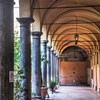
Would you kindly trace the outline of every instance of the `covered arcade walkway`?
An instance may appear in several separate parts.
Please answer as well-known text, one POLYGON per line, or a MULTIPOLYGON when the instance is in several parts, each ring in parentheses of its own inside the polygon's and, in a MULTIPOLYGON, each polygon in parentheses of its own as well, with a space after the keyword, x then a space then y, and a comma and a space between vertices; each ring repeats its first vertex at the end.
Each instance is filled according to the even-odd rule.
POLYGON ((95 93, 98 92, 100 95, 100 0, 0 0, 0 100, 32 100, 33 98, 36 100, 43 100, 41 93, 42 89, 44 86, 49 89, 51 86, 52 81, 58 84, 63 85, 88 85, 92 88, 72 87, 60 87, 55 94, 51 95, 50 93, 50 98, 56 100, 62 100, 62 97, 64 98, 63 100, 99 100, 99 96, 95 93), (19 1, 18 5, 19 17, 16 18, 17 23, 19 27, 14 31, 14 12, 14 3, 16 6, 16 1, 19 1), (15 49, 17 38, 21 42, 18 44, 17 53, 19 54, 15 54, 15 49), (18 83, 15 77, 17 67, 19 67, 17 71, 18 79, 18 83), (14 86, 17 86, 18 85, 17 93, 14 86), (16 99, 15 91, 17 95, 18 99, 16 99), (17 55, 20 57, 15 57, 17 55))
POLYGON ((61 88, 60 86, 58 90, 56 90, 56 91, 53 95, 51 94, 49 99, 46 100, 100 100, 100 94, 99 94, 91 89, 90 87, 83 87, 75 86, 77 87, 73 86, 61 86, 61 88))

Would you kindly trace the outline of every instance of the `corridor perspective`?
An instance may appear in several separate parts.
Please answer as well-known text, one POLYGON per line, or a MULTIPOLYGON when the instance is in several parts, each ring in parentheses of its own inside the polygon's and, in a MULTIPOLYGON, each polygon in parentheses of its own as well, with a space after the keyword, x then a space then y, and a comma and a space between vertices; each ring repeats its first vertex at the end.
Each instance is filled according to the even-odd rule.
POLYGON ((100 100, 100 94, 94 91, 89 87, 85 86, 75 86, 77 87, 73 86, 60 86, 62 87, 58 87, 60 88, 54 92, 56 93, 51 94, 49 99, 45 99, 48 100, 100 100))
POLYGON ((46 100, 47 95, 51 97, 47 99, 56 100, 100 100, 100 0, 0 0, 0 100, 46 100), (55 88, 59 86, 59 88, 55 88))

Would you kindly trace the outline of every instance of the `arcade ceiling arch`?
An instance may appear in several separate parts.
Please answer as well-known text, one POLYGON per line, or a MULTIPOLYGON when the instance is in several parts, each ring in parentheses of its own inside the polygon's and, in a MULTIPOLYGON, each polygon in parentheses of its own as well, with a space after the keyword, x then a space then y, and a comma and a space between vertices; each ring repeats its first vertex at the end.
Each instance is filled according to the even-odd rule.
MULTIPOLYGON (((72 1, 68 0, 31 0, 30 4, 29 2, 28 2, 30 6, 30 16, 32 16, 34 18, 36 27, 39 27, 38 29, 44 33, 42 34, 45 34, 43 38, 47 39, 49 41, 49 45, 51 45, 60 55, 67 47, 71 46, 75 46, 75 34, 78 34, 79 38, 78 41, 77 46, 83 48, 89 55, 92 54, 94 48, 95 49, 99 49, 100 43, 100 1, 98 0, 93 1, 89 0, 70 0, 72 1), (44 31, 45 29, 45 33, 44 31)), ((22 0, 19 3, 22 4, 21 2, 22 0)), ((34 29, 35 27, 33 27, 33 31, 34 29)), ((24 0, 26 1, 28 1, 29 0, 24 0)), ((28 7, 25 8, 29 9, 28 7)))

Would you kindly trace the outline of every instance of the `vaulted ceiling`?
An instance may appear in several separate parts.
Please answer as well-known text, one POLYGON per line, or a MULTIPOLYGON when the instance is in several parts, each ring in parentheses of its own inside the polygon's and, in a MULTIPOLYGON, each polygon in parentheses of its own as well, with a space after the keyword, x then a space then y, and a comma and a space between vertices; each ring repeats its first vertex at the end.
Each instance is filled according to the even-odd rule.
POLYGON ((46 29, 46 37, 50 42, 51 45, 60 53, 62 53, 66 48, 70 46, 74 46, 75 44, 75 34, 78 34, 79 38, 76 46, 78 46, 84 49, 88 54, 92 53, 93 49, 99 49, 100 41, 100 0, 34 0, 33 11, 33 16, 37 12, 39 13, 40 27, 40 28, 42 32, 44 25, 46 29))

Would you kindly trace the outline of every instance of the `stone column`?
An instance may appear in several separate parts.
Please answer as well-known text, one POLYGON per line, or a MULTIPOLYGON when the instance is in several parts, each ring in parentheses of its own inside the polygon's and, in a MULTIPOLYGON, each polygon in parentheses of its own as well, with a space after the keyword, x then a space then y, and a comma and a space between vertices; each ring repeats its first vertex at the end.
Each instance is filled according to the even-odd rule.
POLYGON ((55 79, 56 77, 56 82, 58 82, 58 58, 56 53, 56 59, 55 57, 56 61, 56 65, 55 68, 56 66, 55 74, 56 72, 55 79))
POLYGON ((42 85, 46 86, 47 84, 47 45, 48 41, 47 40, 43 40, 42 42, 41 40, 41 57, 42 55, 41 64, 41 69, 42 71, 41 70, 42 74, 42 85))
POLYGON ((56 81, 56 62, 57 64, 56 59, 56 53, 53 53, 53 66, 54 64, 53 69, 53 80, 56 81))
POLYGON ((36 97, 35 96, 35 100, 41 100, 41 81, 42 80, 41 73, 41 67, 40 63, 41 65, 40 60, 40 37, 42 34, 42 32, 32 32, 33 39, 32 40, 32 92, 35 93, 36 97))
POLYGON ((53 52, 53 68, 52 72, 53 80, 56 81, 56 62, 57 64, 56 59, 56 54, 57 53, 53 52))
POLYGON ((47 67, 47 87, 50 87, 51 77, 51 58, 50 49, 53 47, 49 46, 48 45, 47 54, 47 62, 48 60, 47 67))
POLYGON ((57 83, 57 55, 55 53, 55 80, 57 83))
POLYGON ((51 53, 51 80, 55 80, 53 78, 53 72, 54 60, 54 55, 53 54, 54 50, 52 50, 51 53))
POLYGON ((13 25, 14 27, 13 22, 13 9, 14 1, 12 0, 0 0, 0 100, 13 100, 13 78, 14 62, 14 38, 13 25))
POLYGON ((56 81, 59 82, 59 59, 57 54, 56 56, 56 63, 57 61, 56 68, 56 81))
POLYGON ((98 66, 97 61, 97 47, 96 45, 95 52, 95 71, 96 75, 95 73, 96 80, 96 84, 95 89, 97 92, 98 86, 98 81, 97 76, 98 72, 97 74, 97 67, 98 69, 97 64, 98 66))
POLYGON ((59 81, 59 71, 60 67, 59 69, 60 65, 60 60, 58 55, 58 73, 57 71, 58 79, 58 83, 59 81))
MULTIPOLYGON (((100 92, 100 59, 99 61, 100 55, 100 51, 98 51, 98 58, 99 70, 99 94, 100 92)), ((98 47, 98 49, 99 49, 99 48, 98 47)))
POLYGON ((93 87, 95 90, 96 86, 96 77, 95 74, 96 76, 96 72, 95 61, 95 50, 93 48, 93 87))
POLYGON ((19 20, 20 26, 20 67, 21 71, 24 76, 24 77, 21 82, 21 89, 22 87, 23 91, 21 91, 20 95, 23 96, 19 99, 22 100, 31 100, 31 44, 30 40, 31 42, 30 35, 30 23, 32 23, 34 21, 32 17, 31 19, 30 17, 28 18, 17 18, 18 22, 19 20))
POLYGON ((96 59, 97 61, 96 54, 96 47, 94 50, 94 89, 97 90, 97 66, 96 59))

